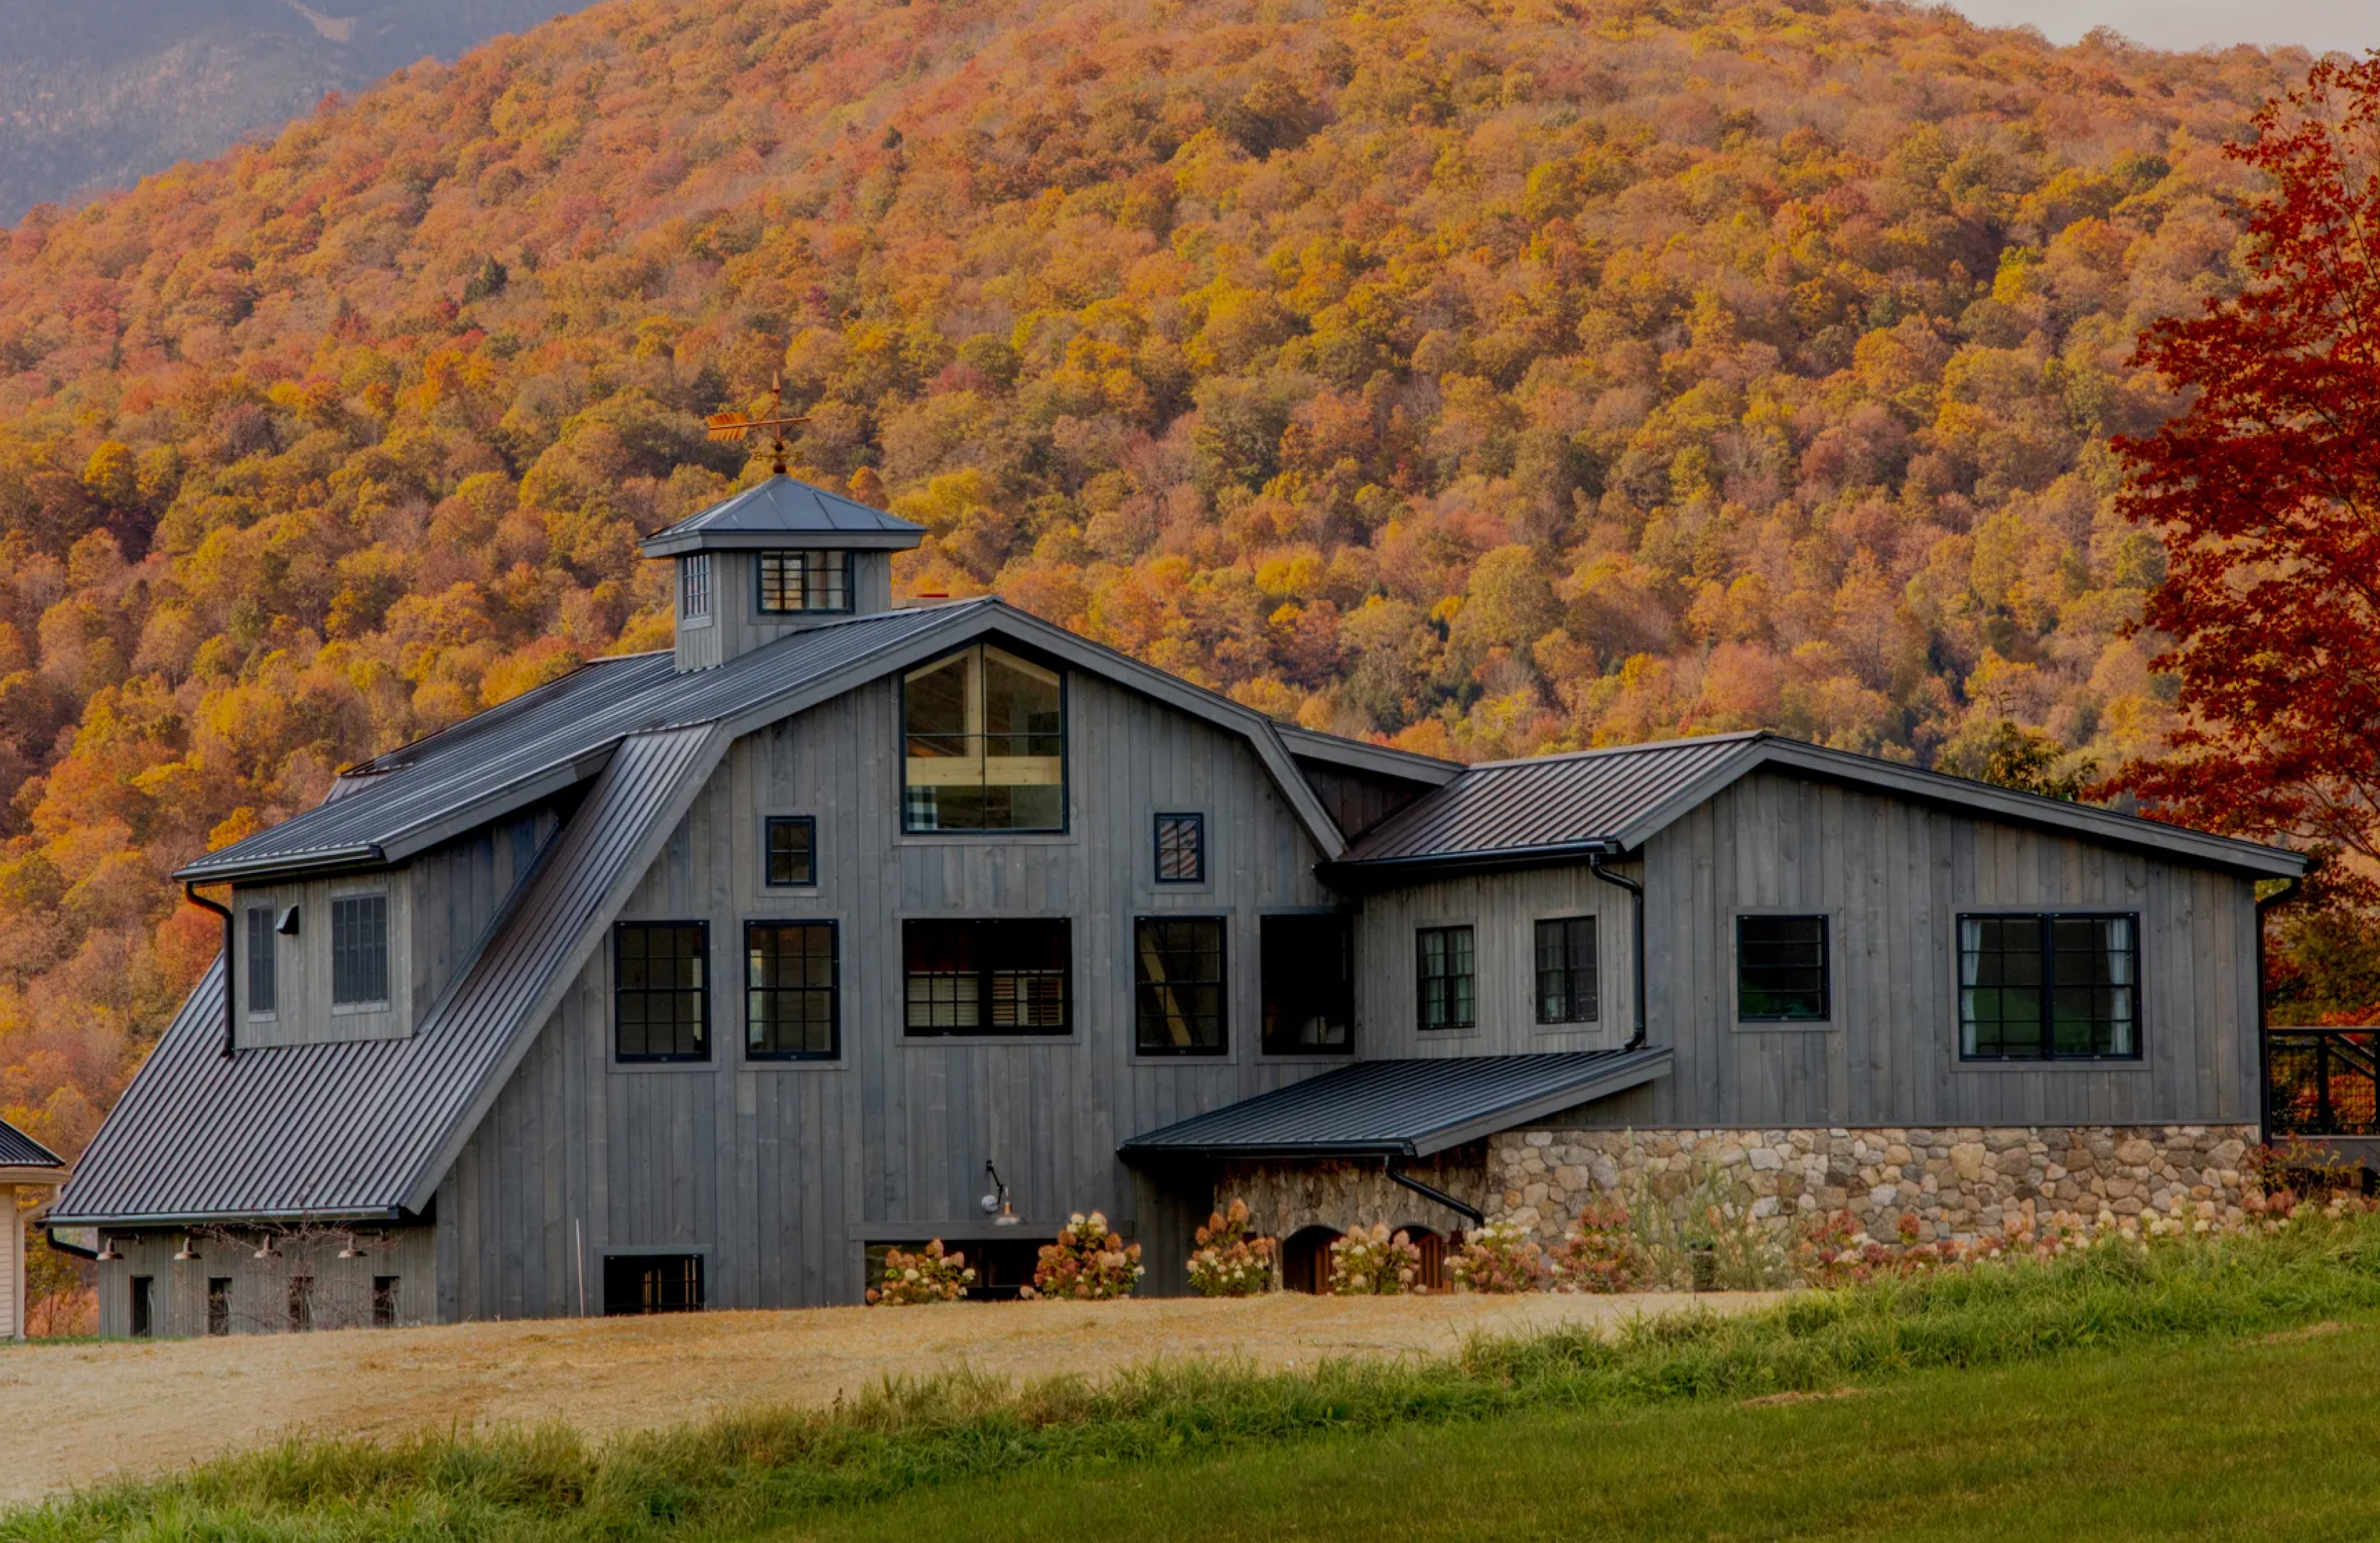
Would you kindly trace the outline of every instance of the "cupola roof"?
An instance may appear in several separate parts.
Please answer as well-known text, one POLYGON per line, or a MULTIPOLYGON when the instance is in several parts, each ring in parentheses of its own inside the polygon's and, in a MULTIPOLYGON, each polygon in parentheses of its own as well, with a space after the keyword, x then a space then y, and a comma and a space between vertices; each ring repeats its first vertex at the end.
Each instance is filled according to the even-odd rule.
POLYGON ((703 550, 749 550, 793 546, 836 549, 905 550, 917 548, 925 533, 923 528, 787 475, 779 473, 650 537, 641 544, 647 557, 670 557, 703 550))

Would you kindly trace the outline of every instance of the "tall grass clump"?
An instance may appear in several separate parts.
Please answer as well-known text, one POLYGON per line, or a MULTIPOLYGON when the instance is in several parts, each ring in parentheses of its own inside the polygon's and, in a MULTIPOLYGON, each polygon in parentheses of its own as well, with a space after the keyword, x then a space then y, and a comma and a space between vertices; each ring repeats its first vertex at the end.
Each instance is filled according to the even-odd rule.
POLYGON ((0 1538, 42 1543, 204 1537, 638 1539, 681 1529, 756 1527, 822 1507, 863 1504, 926 1486, 1050 1464, 1099 1468, 1333 1431, 1471 1419, 1541 1408, 1587 1409, 1826 1389, 1918 1369, 1995 1367, 2075 1352, 2265 1331, 2343 1315, 2380 1313, 2380 1216, 2311 1219, 2270 1233, 2203 1239, 2109 1239, 2047 1258, 2023 1257, 1795 1296, 1760 1314, 1639 1318, 1609 1336, 1578 1328, 1525 1339, 1478 1338, 1444 1362, 1347 1362, 1279 1374, 1199 1362, 1126 1370, 1100 1383, 1068 1376, 1023 1386, 965 1372, 886 1383, 829 1411, 764 1410, 597 1444, 561 1429, 424 1436, 395 1443, 291 1443, 152 1482, 123 1484, 0 1519, 0 1538))

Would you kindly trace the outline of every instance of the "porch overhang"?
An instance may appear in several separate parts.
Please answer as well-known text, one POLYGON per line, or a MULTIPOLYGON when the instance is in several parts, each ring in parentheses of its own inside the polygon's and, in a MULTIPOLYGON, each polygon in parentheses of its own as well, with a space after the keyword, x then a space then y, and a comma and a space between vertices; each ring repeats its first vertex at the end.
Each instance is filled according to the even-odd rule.
POLYGON ((1673 1052, 1666 1046, 1629 1050, 1361 1062, 1126 1139, 1118 1152, 1128 1162, 1151 1166, 1172 1161, 1260 1160, 1302 1161, 1335 1159, 1419 1159, 1643 1085, 1670 1073, 1673 1052))

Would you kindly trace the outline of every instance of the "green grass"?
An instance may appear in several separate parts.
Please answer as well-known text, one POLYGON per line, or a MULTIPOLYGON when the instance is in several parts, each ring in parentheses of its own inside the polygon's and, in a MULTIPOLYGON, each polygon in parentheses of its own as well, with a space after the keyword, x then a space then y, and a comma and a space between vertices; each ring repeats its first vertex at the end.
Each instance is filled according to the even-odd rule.
MULTIPOLYGON (((1259 1472, 1281 1452, 1356 1451, 1353 1468, 1520 1428, 1570 1429, 1579 1452, 1641 1439, 1641 1467, 1667 1454, 1685 1483, 1725 1467, 1712 1453, 1679 1454, 1650 1421, 1738 1418, 1723 1406, 1782 1391, 1876 1387, 1867 1399, 1742 1413, 1787 1429, 1942 1399, 1950 1415, 1980 1369, 2033 1367, 2047 1382, 2093 1376, 2102 1358, 2153 1373, 2158 1356, 2328 1318, 2380 1319, 2380 1219, 2218 1245, 2097 1250, 2045 1266, 1995 1267, 1905 1284, 1797 1299, 1760 1316, 1656 1321, 1612 1341, 1573 1331, 1524 1342, 1479 1342, 1448 1364, 1350 1364, 1272 1376, 1203 1366, 1135 1372, 1097 1388, 1064 1379, 1015 1391, 960 1377, 891 1387, 829 1414, 768 1411, 596 1446, 563 1429, 399 1442, 294 1444, 221 1463, 171 1480, 113 1488, 0 1521, 0 1537, 48 1543, 176 1537, 635 1538, 869 1525, 868 1507, 884 1514, 1014 1484, 1047 1484, 1052 1506, 1072 1491, 1134 1479, 1158 1485, 1220 1455, 1228 1472, 1259 1472)), ((1904 1433, 1922 1452, 1962 1450, 1968 1434, 1949 1417, 1904 1433)), ((2075 1420, 2064 1463, 2087 1476, 2097 1422, 2075 1420)), ((1439 1470, 1426 1455, 1414 1458, 1405 1495, 1439 1470)))
POLYGON ((2281 1345, 2248 1341, 2083 1355, 2012 1369, 1924 1372, 1843 1398, 1781 1407, 1715 1403, 1510 1415, 1450 1427, 1410 1426, 1169 1463, 1129 1462, 937 1487, 848 1513, 801 1521, 777 1537, 839 1543, 962 1537, 984 1543, 1079 1536, 1087 1517, 1126 1519, 1095 1530, 1142 1543, 1219 1543, 1255 1538, 1511 1539, 1604 1537, 1897 1539, 2369 1538, 2380 1530, 2380 1325, 2366 1321, 2338 1334, 2281 1345))

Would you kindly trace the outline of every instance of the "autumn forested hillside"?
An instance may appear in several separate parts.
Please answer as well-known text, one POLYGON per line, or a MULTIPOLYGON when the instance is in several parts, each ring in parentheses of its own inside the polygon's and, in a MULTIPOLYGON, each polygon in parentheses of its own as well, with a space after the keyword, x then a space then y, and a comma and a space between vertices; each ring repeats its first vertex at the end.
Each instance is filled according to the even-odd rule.
POLYGON ((2162 569, 2158 542, 2112 518, 2107 434, 2155 422, 2167 402, 2124 362, 2141 324, 2232 284, 2234 169, 2213 148, 2307 61, 2248 50, 2187 57, 1976 30, 1950 15, 1820 0, 1733 6, 1679 0, 616 0, 293 125, 273 143, 12 233, 0 280, 0 1113, 75 1149, 216 943, 213 918, 180 905, 165 875, 191 855, 310 804, 341 764, 457 719, 601 652, 665 640, 662 575, 636 558, 635 539, 735 486, 742 451, 701 443, 699 414, 760 395, 776 370, 808 420, 798 468, 928 525, 905 587, 987 590, 1300 723, 1472 758, 1759 724, 1862 750, 2057 784, 2156 744, 2170 699, 2121 629, 2162 569))

